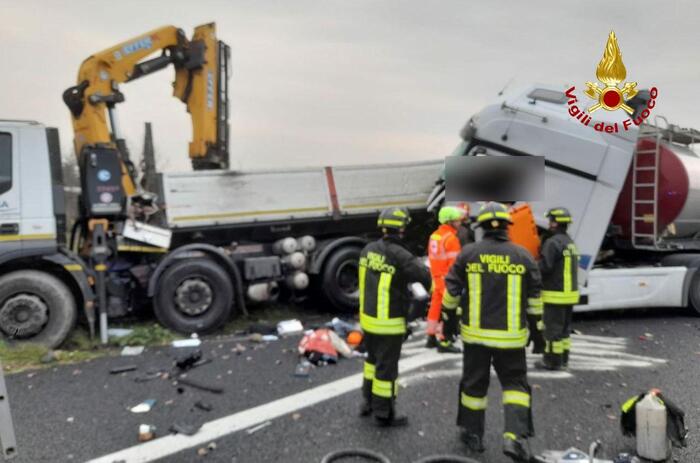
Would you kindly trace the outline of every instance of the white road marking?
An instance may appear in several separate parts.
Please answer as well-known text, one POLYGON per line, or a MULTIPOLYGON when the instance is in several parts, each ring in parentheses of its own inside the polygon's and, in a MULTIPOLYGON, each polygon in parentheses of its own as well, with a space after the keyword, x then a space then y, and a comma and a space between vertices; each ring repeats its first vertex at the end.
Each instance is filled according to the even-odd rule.
MULTIPOLYGON (((359 373, 294 394, 271 402, 205 423, 196 435, 188 436, 179 434, 166 436, 112 453, 89 461, 88 463, 112 463, 116 461, 122 461, 126 463, 139 463, 151 461, 171 455, 195 446, 204 444, 227 435, 249 428, 279 417, 353 391, 359 392, 363 374, 359 373)), ((403 359, 398 367, 402 373, 450 359, 433 351, 429 351, 422 354, 403 359)))

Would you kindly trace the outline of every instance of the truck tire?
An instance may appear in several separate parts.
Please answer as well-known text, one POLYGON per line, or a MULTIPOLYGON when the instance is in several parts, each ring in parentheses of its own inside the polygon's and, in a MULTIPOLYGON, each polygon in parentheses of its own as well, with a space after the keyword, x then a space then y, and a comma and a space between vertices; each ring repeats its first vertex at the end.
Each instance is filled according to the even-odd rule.
POLYGON ((694 315, 700 316, 700 271, 696 271, 695 275, 693 276, 690 284, 688 290, 688 305, 690 309, 692 309, 694 315))
POLYGON ((23 270, 9 273, 0 277, 0 333, 2 337, 18 343, 30 343, 43 345, 50 349, 58 347, 66 338, 76 323, 77 313, 76 301, 68 286, 55 276, 45 272, 34 270, 23 270))
POLYGON ((205 258, 185 259, 176 262, 166 269, 158 281, 154 298, 154 310, 156 317, 161 324, 168 328, 183 334, 212 332, 223 325, 231 315, 233 296, 233 289, 231 281, 226 271, 214 262, 205 258))
POLYGON ((353 246, 344 246, 333 251, 324 264, 321 276, 321 291, 324 297, 337 311, 344 312, 357 311, 359 306, 358 265, 361 248, 353 246))

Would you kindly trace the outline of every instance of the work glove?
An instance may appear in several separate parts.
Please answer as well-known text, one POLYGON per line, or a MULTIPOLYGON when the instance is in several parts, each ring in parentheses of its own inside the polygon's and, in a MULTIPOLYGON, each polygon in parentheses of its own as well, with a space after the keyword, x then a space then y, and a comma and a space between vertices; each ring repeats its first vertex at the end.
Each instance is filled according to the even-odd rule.
POLYGON ((529 328, 529 332, 528 347, 531 343, 533 345, 532 352, 534 354, 539 354, 544 353, 545 347, 545 340, 543 334, 544 327, 541 316, 528 314, 527 316, 529 328))

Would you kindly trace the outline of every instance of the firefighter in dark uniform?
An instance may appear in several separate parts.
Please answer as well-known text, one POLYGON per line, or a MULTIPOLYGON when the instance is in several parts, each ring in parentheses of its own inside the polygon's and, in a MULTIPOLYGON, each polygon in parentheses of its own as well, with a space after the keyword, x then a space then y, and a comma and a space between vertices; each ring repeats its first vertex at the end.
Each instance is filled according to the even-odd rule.
POLYGON ((461 332, 463 343, 463 373, 460 385, 459 409, 457 423, 463 430, 462 439, 472 451, 484 452, 483 439, 491 364, 494 366, 503 390, 503 403, 505 419, 504 453, 516 461, 529 461, 527 438, 534 434, 531 412, 531 396, 528 382, 525 347, 528 341, 527 309, 540 298, 541 282, 537 265, 527 250, 509 241, 507 228, 511 220, 507 206, 494 202, 483 205, 477 217, 477 223, 485 231, 483 240, 463 247, 446 279, 446 290, 443 300, 443 311, 448 314, 450 329, 455 326, 457 308, 462 290, 466 291, 468 302, 462 314, 461 332))
POLYGON ((413 282, 420 282, 426 289, 431 287, 431 276, 428 268, 401 244, 404 231, 410 220, 410 215, 405 208, 394 207, 383 210, 378 219, 378 226, 382 231, 383 237, 365 246, 360 255, 359 270, 360 323, 364 334, 364 342, 367 352, 367 358, 364 364, 363 401, 361 416, 368 416, 373 413, 379 426, 398 426, 407 424, 407 416, 396 416, 394 404, 398 390, 398 364, 402 345, 407 333, 407 321, 411 304, 408 285, 413 282))
POLYGON ((579 302, 579 297, 577 280, 578 252, 574 242, 567 233, 568 226, 573 220, 567 208, 559 207, 548 210, 546 215, 549 219, 549 228, 552 235, 545 240, 542 246, 539 265, 543 281, 542 301, 544 305, 543 321, 544 325, 545 350, 542 362, 536 362, 536 367, 551 370, 557 370, 567 366, 571 342, 570 335, 573 306, 579 302))

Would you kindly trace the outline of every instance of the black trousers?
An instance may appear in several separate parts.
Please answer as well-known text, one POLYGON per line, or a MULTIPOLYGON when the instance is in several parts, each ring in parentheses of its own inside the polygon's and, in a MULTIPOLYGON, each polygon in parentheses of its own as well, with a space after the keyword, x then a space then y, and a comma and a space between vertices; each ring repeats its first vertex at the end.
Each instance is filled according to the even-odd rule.
POLYGON ((544 304, 544 310, 543 319, 544 325, 545 351, 543 360, 548 365, 554 367, 560 367, 568 364, 568 360, 571 343, 570 337, 573 307, 572 305, 564 305, 544 304))
POLYGON ((381 335, 365 332, 363 340, 364 345, 367 351, 367 357, 364 364, 364 373, 362 390, 364 400, 371 405, 374 415, 380 418, 392 418, 394 414, 394 405, 398 390, 397 380, 398 376, 398 364, 405 335, 381 335))
POLYGON ((486 347, 481 345, 464 343, 463 358, 463 373, 460 385, 459 409, 457 423, 469 433, 483 436, 485 428, 485 413, 488 403, 488 393, 491 365, 493 364, 503 391, 503 404, 505 423, 504 432, 519 437, 529 437, 535 434, 532 420, 530 387, 527 381, 527 369, 525 348, 513 349, 502 349, 486 347))

